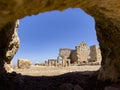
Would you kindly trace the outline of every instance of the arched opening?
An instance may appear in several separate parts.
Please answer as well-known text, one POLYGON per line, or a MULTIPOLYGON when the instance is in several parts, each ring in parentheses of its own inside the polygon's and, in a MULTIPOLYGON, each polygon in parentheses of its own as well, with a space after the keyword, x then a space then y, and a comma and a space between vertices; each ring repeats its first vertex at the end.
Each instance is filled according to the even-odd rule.
MULTIPOLYGON (((39 16, 28 17, 21 20, 20 19, 20 24, 18 32, 19 32, 20 39, 21 43, 20 48, 13 61, 13 64, 17 59, 21 58, 30 59, 33 63, 33 64, 37 62, 38 63, 42 62, 43 63, 49 59, 56 59, 59 53, 59 49, 62 48, 68 48, 75 49, 75 46, 79 44, 83 41, 87 43, 88 47, 89 47, 92 45, 98 45, 95 29, 95 23, 93 17, 90 16, 80 9, 79 8, 73 9, 70 8, 62 12, 56 11, 48 12, 41 14, 37 15, 39 16)), ((83 47, 85 46, 83 42, 82 48, 83 47)), ((84 53, 86 53, 85 51, 84 53)))

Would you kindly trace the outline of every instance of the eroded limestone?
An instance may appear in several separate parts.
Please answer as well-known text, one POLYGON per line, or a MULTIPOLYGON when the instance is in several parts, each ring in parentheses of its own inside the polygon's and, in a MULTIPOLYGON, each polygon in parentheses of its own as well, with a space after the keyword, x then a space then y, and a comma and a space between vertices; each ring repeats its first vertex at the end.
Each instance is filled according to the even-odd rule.
POLYGON ((0 35, 0 72, 2 73, 6 71, 11 72, 12 70, 11 61, 13 57, 17 51, 19 47, 19 38, 17 32, 18 26, 18 22, 20 21, 16 21, 14 22, 10 22, 6 24, 6 25, 1 28, 0 35))

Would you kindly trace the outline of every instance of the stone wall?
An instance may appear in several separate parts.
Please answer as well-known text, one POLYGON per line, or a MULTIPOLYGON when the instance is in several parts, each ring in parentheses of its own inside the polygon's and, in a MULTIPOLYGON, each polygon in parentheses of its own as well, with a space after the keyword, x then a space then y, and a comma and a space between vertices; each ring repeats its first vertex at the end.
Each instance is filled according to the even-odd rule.
POLYGON ((57 66, 58 62, 57 64, 57 59, 47 59, 49 60, 45 63, 47 64, 48 62, 48 66, 57 66))
POLYGON ((71 58, 71 63, 81 63, 85 62, 83 63, 92 62, 99 62, 100 65, 101 59, 101 52, 98 46, 94 45, 92 47, 91 45, 89 49, 88 45, 84 42, 81 42, 80 45, 76 46, 76 49, 71 51, 70 60, 71 58))
POLYGON ((70 66, 71 62, 70 64, 70 59, 63 59, 62 61, 62 65, 63 67, 70 66))
POLYGON ((70 58, 71 50, 72 49, 66 48, 61 48, 59 52, 59 56, 63 58, 63 59, 67 59, 70 58))
POLYGON ((59 57, 58 55, 57 59, 47 59, 49 60, 45 61, 45 64, 44 62, 45 66, 70 66, 71 64, 76 65, 84 65, 82 64, 86 65, 87 64, 94 65, 98 64, 96 65, 100 64, 101 60, 101 53, 99 47, 96 45, 94 45, 89 48, 87 44, 85 42, 81 42, 78 46, 75 46, 75 49, 64 48, 60 48, 59 53, 59 57))
POLYGON ((18 19, 17 21, 7 23, 6 25, 1 28, 0 29, 0 73, 6 72, 4 71, 10 72, 12 67, 11 62, 12 59, 16 53, 19 47, 19 42, 20 44, 19 39, 18 34, 17 34, 19 23, 18 19))
POLYGON ((98 46, 94 45, 90 47, 90 57, 89 62, 95 62, 96 61, 101 62, 102 57, 101 56, 101 52, 98 46))
POLYGON ((77 53, 76 50, 72 50, 70 55, 71 63, 77 63, 78 61, 77 53))
POLYGON ((76 46, 76 53, 78 58, 77 62, 88 62, 89 53, 90 51, 88 46, 85 42, 81 42, 80 45, 76 46))
POLYGON ((22 59, 18 59, 17 64, 18 68, 22 69, 26 69, 25 68, 27 69, 30 68, 31 64, 31 61, 30 60, 22 59))

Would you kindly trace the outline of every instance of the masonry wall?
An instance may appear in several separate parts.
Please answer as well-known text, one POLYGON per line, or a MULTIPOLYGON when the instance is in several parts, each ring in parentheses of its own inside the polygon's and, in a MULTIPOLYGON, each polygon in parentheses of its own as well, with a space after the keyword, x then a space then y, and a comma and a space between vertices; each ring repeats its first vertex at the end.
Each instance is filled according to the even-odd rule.
POLYGON ((90 57, 89 61, 92 62, 98 61, 99 63, 101 60, 101 52, 98 46, 94 45, 90 47, 90 57))
POLYGON ((88 60, 90 50, 89 49, 88 45, 86 43, 82 42, 82 43, 79 44, 81 45, 76 46, 76 50, 77 58, 78 58, 77 62, 87 62, 88 60))

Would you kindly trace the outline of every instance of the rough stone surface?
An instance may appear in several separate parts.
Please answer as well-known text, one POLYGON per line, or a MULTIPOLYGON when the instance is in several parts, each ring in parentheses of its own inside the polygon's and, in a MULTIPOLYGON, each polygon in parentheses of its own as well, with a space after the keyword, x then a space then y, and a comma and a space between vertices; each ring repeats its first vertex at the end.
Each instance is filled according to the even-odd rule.
POLYGON ((100 63, 101 61, 101 53, 99 47, 95 45, 90 47, 89 49, 88 45, 84 42, 81 42, 77 47, 76 45, 75 49, 71 49, 65 48, 60 49, 59 53, 59 57, 63 57, 61 58, 65 60, 62 60, 66 62, 66 59, 68 59, 68 62, 70 58, 70 63, 75 64, 75 63, 78 64, 87 64, 89 62, 95 62, 96 64, 96 62, 100 63))
POLYGON ((63 84, 59 87, 60 89, 58 90, 73 90, 73 85, 69 83, 65 83, 63 84))
POLYGON ((90 57, 89 61, 92 62, 96 61, 101 62, 101 58, 102 60, 101 56, 101 52, 98 46, 94 45, 92 46, 90 46, 90 57))
POLYGON ((107 88, 106 86, 104 90, 120 90, 120 86, 116 87, 112 86, 107 86, 107 88))
POLYGON ((0 72, 3 73, 4 71, 4 69, 9 72, 11 71, 12 66, 11 65, 11 61, 14 55, 18 49, 19 47, 19 40, 17 32, 18 26, 19 22, 18 24, 19 21, 15 21, 17 22, 10 22, 8 23, 0 29, 0 72))
POLYGON ((26 69, 30 68, 31 62, 30 60, 22 59, 18 59, 17 64, 18 68, 23 69, 28 68, 26 69))
POLYGON ((59 52, 59 56, 63 58, 63 59, 67 59, 70 58, 71 50, 72 49, 66 48, 61 48, 59 52))
POLYGON ((72 50, 70 55, 71 61, 71 63, 77 63, 78 59, 76 50, 72 50))
MULTIPOLYGON (((96 23, 95 28, 96 26, 97 37, 99 42, 102 55, 102 60, 101 67, 98 78, 101 80, 110 80, 116 82, 120 81, 119 79, 120 77, 120 24, 119 26, 120 20, 120 8, 119 10, 120 4, 120 0, 75 0, 77 1, 73 0, 31 0, 31 2, 30 2, 27 0, 8 0, 6 1, 0 0, 0 20, 1 34, 4 32, 11 33, 5 30, 2 28, 7 26, 9 22, 13 22, 18 19, 21 18, 35 14, 38 14, 40 11, 41 13, 43 12, 55 10, 63 10, 71 7, 72 8, 80 8, 82 9, 90 15, 94 17, 96 23)), ((2 60, 0 62, 3 62, 7 59, 3 59, 6 55, 4 54, 4 50, 0 51, 0 52, 2 60)), ((3 43, 0 43, 1 46, 7 47, 6 45, 4 46, 3 43)), ((3 40, 3 38, 0 39, 1 40, 3 40)), ((8 36, 3 36, 6 37, 8 36)), ((3 66, 2 64, 1 67, 3 66)))
POLYGON ((4 67, 7 72, 11 73, 13 70, 12 65, 10 64, 4 63, 4 67))
POLYGON ((55 66, 57 59, 48 59, 48 62, 45 64, 48 64, 48 66, 55 66))
POLYGON ((90 52, 89 48, 87 44, 83 42, 81 42, 80 45, 76 46, 76 52, 78 59, 77 63, 78 62, 87 62, 88 61, 89 53, 90 52))
POLYGON ((70 66, 70 59, 63 59, 62 62, 62 66, 66 67, 64 66, 70 66))
POLYGON ((75 85, 74 90, 83 90, 83 88, 78 85, 75 85))

